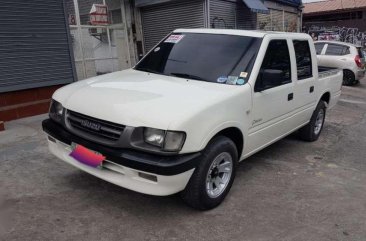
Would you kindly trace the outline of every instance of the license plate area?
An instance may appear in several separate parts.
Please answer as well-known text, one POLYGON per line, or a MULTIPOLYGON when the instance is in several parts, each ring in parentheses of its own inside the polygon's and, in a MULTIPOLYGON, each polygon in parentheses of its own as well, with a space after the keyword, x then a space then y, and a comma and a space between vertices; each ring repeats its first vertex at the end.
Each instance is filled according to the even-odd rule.
POLYGON ((106 158, 105 156, 104 156, 100 153, 89 149, 81 145, 76 143, 72 143, 71 148, 72 151, 69 155, 73 158, 79 162, 84 164, 95 168, 99 167, 106 158))

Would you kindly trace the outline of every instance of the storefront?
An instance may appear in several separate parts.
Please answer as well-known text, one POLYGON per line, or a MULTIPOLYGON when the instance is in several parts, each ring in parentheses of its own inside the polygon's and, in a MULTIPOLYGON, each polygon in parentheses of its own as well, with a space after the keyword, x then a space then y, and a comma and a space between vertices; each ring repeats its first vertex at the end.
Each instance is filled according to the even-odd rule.
POLYGON ((128 68, 135 64, 136 58, 134 43, 132 34, 127 32, 132 28, 127 26, 127 17, 132 11, 125 12, 131 5, 129 0, 35 0, 31 1, 7 1, 0 6, 0 37, 1 41, 0 48, 0 65, 1 75, 0 82, 0 127, 2 122, 47 112, 51 96, 56 89, 66 84, 98 75, 128 68))
POLYGON ((301 0, 284 0, 272 1, 252 0, 183 0, 179 1, 169 0, 135 0, 135 6, 141 11, 142 27, 145 52, 152 48, 156 43, 174 29, 181 28, 218 28, 241 29, 258 29, 280 31, 300 31, 300 26, 301 12, 300 8, 301 0))
POLYGON ((0 127, 2 121, 6 121, 32 115, 43 113, 48 110, 50 97, 56 88, 62 85, 76 81, 76 74, 74 64, 70 38, 63 2, 59 0, 34 0, 30 1, 6 1, 1 3, 0 10, 0 71, 1 75, 0 80, 0 127))
POLYGON ((7 1, 0 7, 0 37, 2 41, 0 47, 0 68, 2 76, 0 80, 0 122, 15 119, 47 112, 50 99, 56 89, 65 84, 99 75, 129 68, 135 64, 138 60, 160 40, 174 29, 181 28, 218 28, 241 29, 257 29, 283 31, 299 31, 301 15, 301 0, 274 0, 270 1, 256 0, 35 0, 31 1, 7 1))
POLYGON ((124 1, 118 0, 66 0, 68 21, 70 29, 77 76, 79 80, 128 68, 135 63, 135 58, 131 58, 131 54, 125 17, 126 15, 124 1))

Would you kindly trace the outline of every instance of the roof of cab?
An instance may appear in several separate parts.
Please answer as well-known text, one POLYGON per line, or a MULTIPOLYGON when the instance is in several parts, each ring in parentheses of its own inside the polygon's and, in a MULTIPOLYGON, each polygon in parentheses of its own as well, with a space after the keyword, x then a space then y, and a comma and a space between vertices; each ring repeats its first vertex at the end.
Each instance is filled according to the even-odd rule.
POLYGON ((172 32, 177 32, 198 33, 219 34, 246 36, 257 37, 262 38, 266 35, 280 35, 293 36, 306 38, 310 35, 303 33, 282 32, 269 31, 253 30, 247 30, 227 29, 216 29, 201 28, 197 28, 193 29, 177 29, 172 32))

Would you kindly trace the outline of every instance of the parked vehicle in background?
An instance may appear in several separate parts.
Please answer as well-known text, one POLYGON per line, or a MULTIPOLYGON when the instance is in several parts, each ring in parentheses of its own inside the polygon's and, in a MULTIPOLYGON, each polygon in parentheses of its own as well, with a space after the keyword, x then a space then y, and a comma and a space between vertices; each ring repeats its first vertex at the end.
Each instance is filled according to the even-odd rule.
POLYGON ((333 41, 318 41, 314 43, 315 45, 317 56, 319 66, 338 68, 343 70, 343 85, 353 85, 359 82, 365 75, 365 69, 366 57, 361 47, 353 44, 343 42, 333 41))
POLYGON ((327 68, 318 68, 315 50, 311 37, 306 34, 210 29, 179 29, 160 42, 132 69, 95 77, 60 88, 54 93, 50 113, 50 119, 43 121, 43 129, 47 133, 49 149, 55 156, 80 169, 114 184, 142 193, 163 196, 180 192, 183 199, 191 206, 200 209, 214 208, 222 202, 234 181, 237 163, 298 129, 301 137, 308 142, 317 140, 321 132, 327 110, 335 105, 341 93, 342 70, 327 68))

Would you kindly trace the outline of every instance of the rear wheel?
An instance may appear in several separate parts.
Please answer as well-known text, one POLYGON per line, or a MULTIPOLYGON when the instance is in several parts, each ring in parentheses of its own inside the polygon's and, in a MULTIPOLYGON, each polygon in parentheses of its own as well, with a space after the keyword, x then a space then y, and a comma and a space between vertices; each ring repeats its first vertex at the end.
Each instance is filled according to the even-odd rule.
POLYGON ((319 137, 324 125, 326 110, 326 106, 324 101, 320 101, 317 106, 308 124, 300 129, 300 136, 302 140, 309 141, 309 142, 316 141, 319 137))
POLYGON ((200 164, 196 169, 191 178, 184 191, 182 191, 181 195, 183 199, 187 204, 196 209, 205 210, 211 209, 219 205, 224 200, 232 185, 234 179, 238 157, 237 148, 231 139, 223 136, 218 136, 211 141, 203 152, 200 164))
POLYGON ((349 70, 344 70, 343 73, 343 85, 350 86, 356 83, 355 76, 353 72, 349 70))

